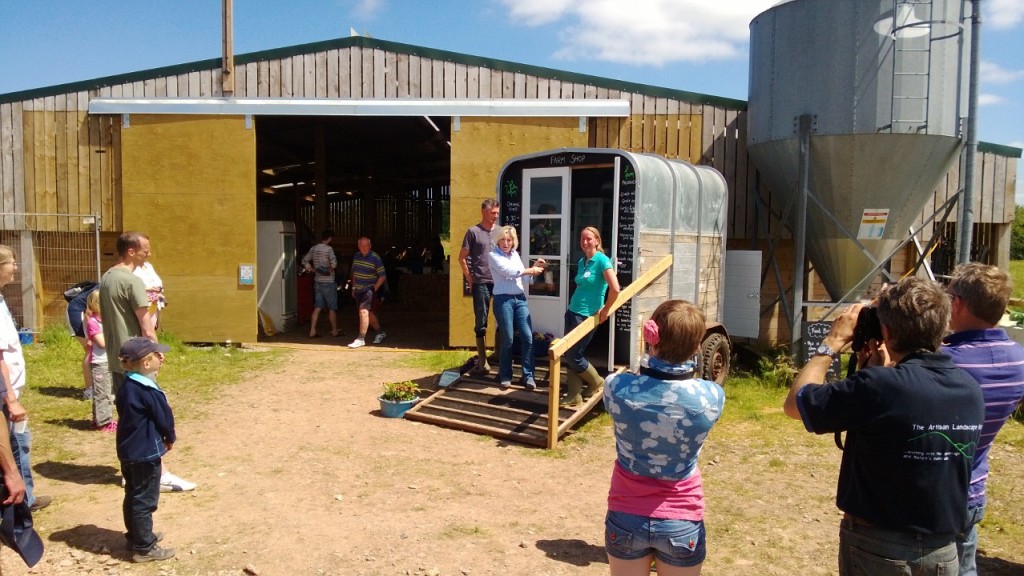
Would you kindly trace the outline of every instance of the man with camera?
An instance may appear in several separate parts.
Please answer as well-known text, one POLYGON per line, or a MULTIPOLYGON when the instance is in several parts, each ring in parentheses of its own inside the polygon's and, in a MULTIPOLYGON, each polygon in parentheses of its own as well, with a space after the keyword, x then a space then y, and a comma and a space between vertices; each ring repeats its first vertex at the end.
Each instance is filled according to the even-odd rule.
POLYGON ((862 305, 854 304, 835 320, 828 336, 796 377, 784 404, 785 414, 804 423, 807 430, 817 434, 847 432, 837 489, 837 506, 845 513, 840 525, 839 576, 866 576, 892 572, 894 566, 923 575, 956 573, 958 563, 955 538, 964 526, 972 458, 981 432, 985 409, 980 388, 970 375, 955 366, 950 357, 938 351, 950 317, 950 301, 942 287, 932 281, 909 276, 879 295, 876 307, 882 339, 869 338, 856 373, 836 383, 821 384, 836 353, 851 343, 862 305))
POLYGON ((977 524, 984 516, 986 500, 986 480, 989 474, 988 451, 999 430, 1020 404, 1024 395, 1024 348, 1009 338, 998 325, 1007 307, 1012 290, 1012 283, 1007 273, 997 267, 975 262, 956 267, 947 289, 951 300, 950 334, 944 342, 943 351, 952 356, 954 363, 965 370, 980 384, 985 404, 985 417, 980 440, 976 450, 968 493, 967 526, 957 541, 960 563, 960 576, 977 576, 976 555, 978 540, 977 524))

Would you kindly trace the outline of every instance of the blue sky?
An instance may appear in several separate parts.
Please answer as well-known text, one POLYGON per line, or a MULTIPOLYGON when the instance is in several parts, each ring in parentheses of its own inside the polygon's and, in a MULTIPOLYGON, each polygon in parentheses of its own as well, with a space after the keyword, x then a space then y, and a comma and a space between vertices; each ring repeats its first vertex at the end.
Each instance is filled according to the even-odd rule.
MULTIPOLYGON (((748 24, 754 16, 776 4, 778 0, 564 0, 363 0, 234 0, 234 41, 236 54, 348 36, 352 30, 380 39, 745 100, 747 96, 748 24)), ((93 0, 87 3, 62 0, 0 0, 0 94, 211 58, 221 55, 221 0, 93 0)), ((984 0, 979 123, 980 140, 1024 148, 1024 0, 984 0)), ((1017 204, 1024 204, 1024 186, 1018 185, 1017 204)))

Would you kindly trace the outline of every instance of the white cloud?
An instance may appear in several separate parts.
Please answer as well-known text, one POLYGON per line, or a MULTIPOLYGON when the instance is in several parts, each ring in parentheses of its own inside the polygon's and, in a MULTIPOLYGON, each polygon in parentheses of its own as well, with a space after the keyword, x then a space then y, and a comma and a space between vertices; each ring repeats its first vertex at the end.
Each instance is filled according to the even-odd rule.
POLYGON ((379 13, 384 6, 386 0, 358 0, 353 9, 353 15, 360 20, 367 20, 371 19, 379 13))
POLYGON ((1024 20, 1024 3, 1019 0, 988 0, 982 4, 988 7, 983 13, 983 25, 987 24, 996 29, 1009 29, 1015 27, 1024 20))
POLYGON ((501 0, 508 8, 514 21, 530 26, 553 24, 561 26, 559 37, 562 46, 555 55, 566 60, 588 58, 603 61, 661 66, 678 61, 701 61, 742 57, 746 55, 750 21, 758 14, 776 4, 778 0, 731 0, 714 3, 703 0, 632 0, 626 7, 621 0, 501 0))
POLYGON ((995 63, 983 60, 980 64, 979 70, 982 83, 993 84, 1008 84, 1019 80, 1024 79, 1024 70, 1007 70, 995 63))
POLYGON ((981 106, 997 105, 1005 102, 1005 99, 998 95, 986 93, 978 95, 978 105, 981 106))
POLYGON ((503 0, 503 3, 507 6, 514 21, 521 22, 529 26, 537 26, 554 22, 564 17, 573 0, 503 0))

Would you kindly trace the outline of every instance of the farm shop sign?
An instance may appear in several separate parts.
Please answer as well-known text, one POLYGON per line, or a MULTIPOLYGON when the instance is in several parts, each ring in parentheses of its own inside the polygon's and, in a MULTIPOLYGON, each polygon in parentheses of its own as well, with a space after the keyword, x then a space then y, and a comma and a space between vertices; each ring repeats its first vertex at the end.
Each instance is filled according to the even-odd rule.
POLYGON ((549 157, 549 166, 567 166, 587 163, 587 155, 579 153, 566 153, 564 154, 557 155, 549 157))

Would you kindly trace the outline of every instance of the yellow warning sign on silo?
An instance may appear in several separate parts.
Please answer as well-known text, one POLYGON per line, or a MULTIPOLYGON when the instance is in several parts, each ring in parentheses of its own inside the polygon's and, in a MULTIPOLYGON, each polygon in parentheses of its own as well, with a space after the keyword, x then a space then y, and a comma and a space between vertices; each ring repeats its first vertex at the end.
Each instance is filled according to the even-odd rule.
POLYGON ((860 240, 867 239, 871 240, 882 239, 889 214, 889 208, 879 208, 875 209, 867 208, 863 210, 861 222, 857 237, 860 240))

